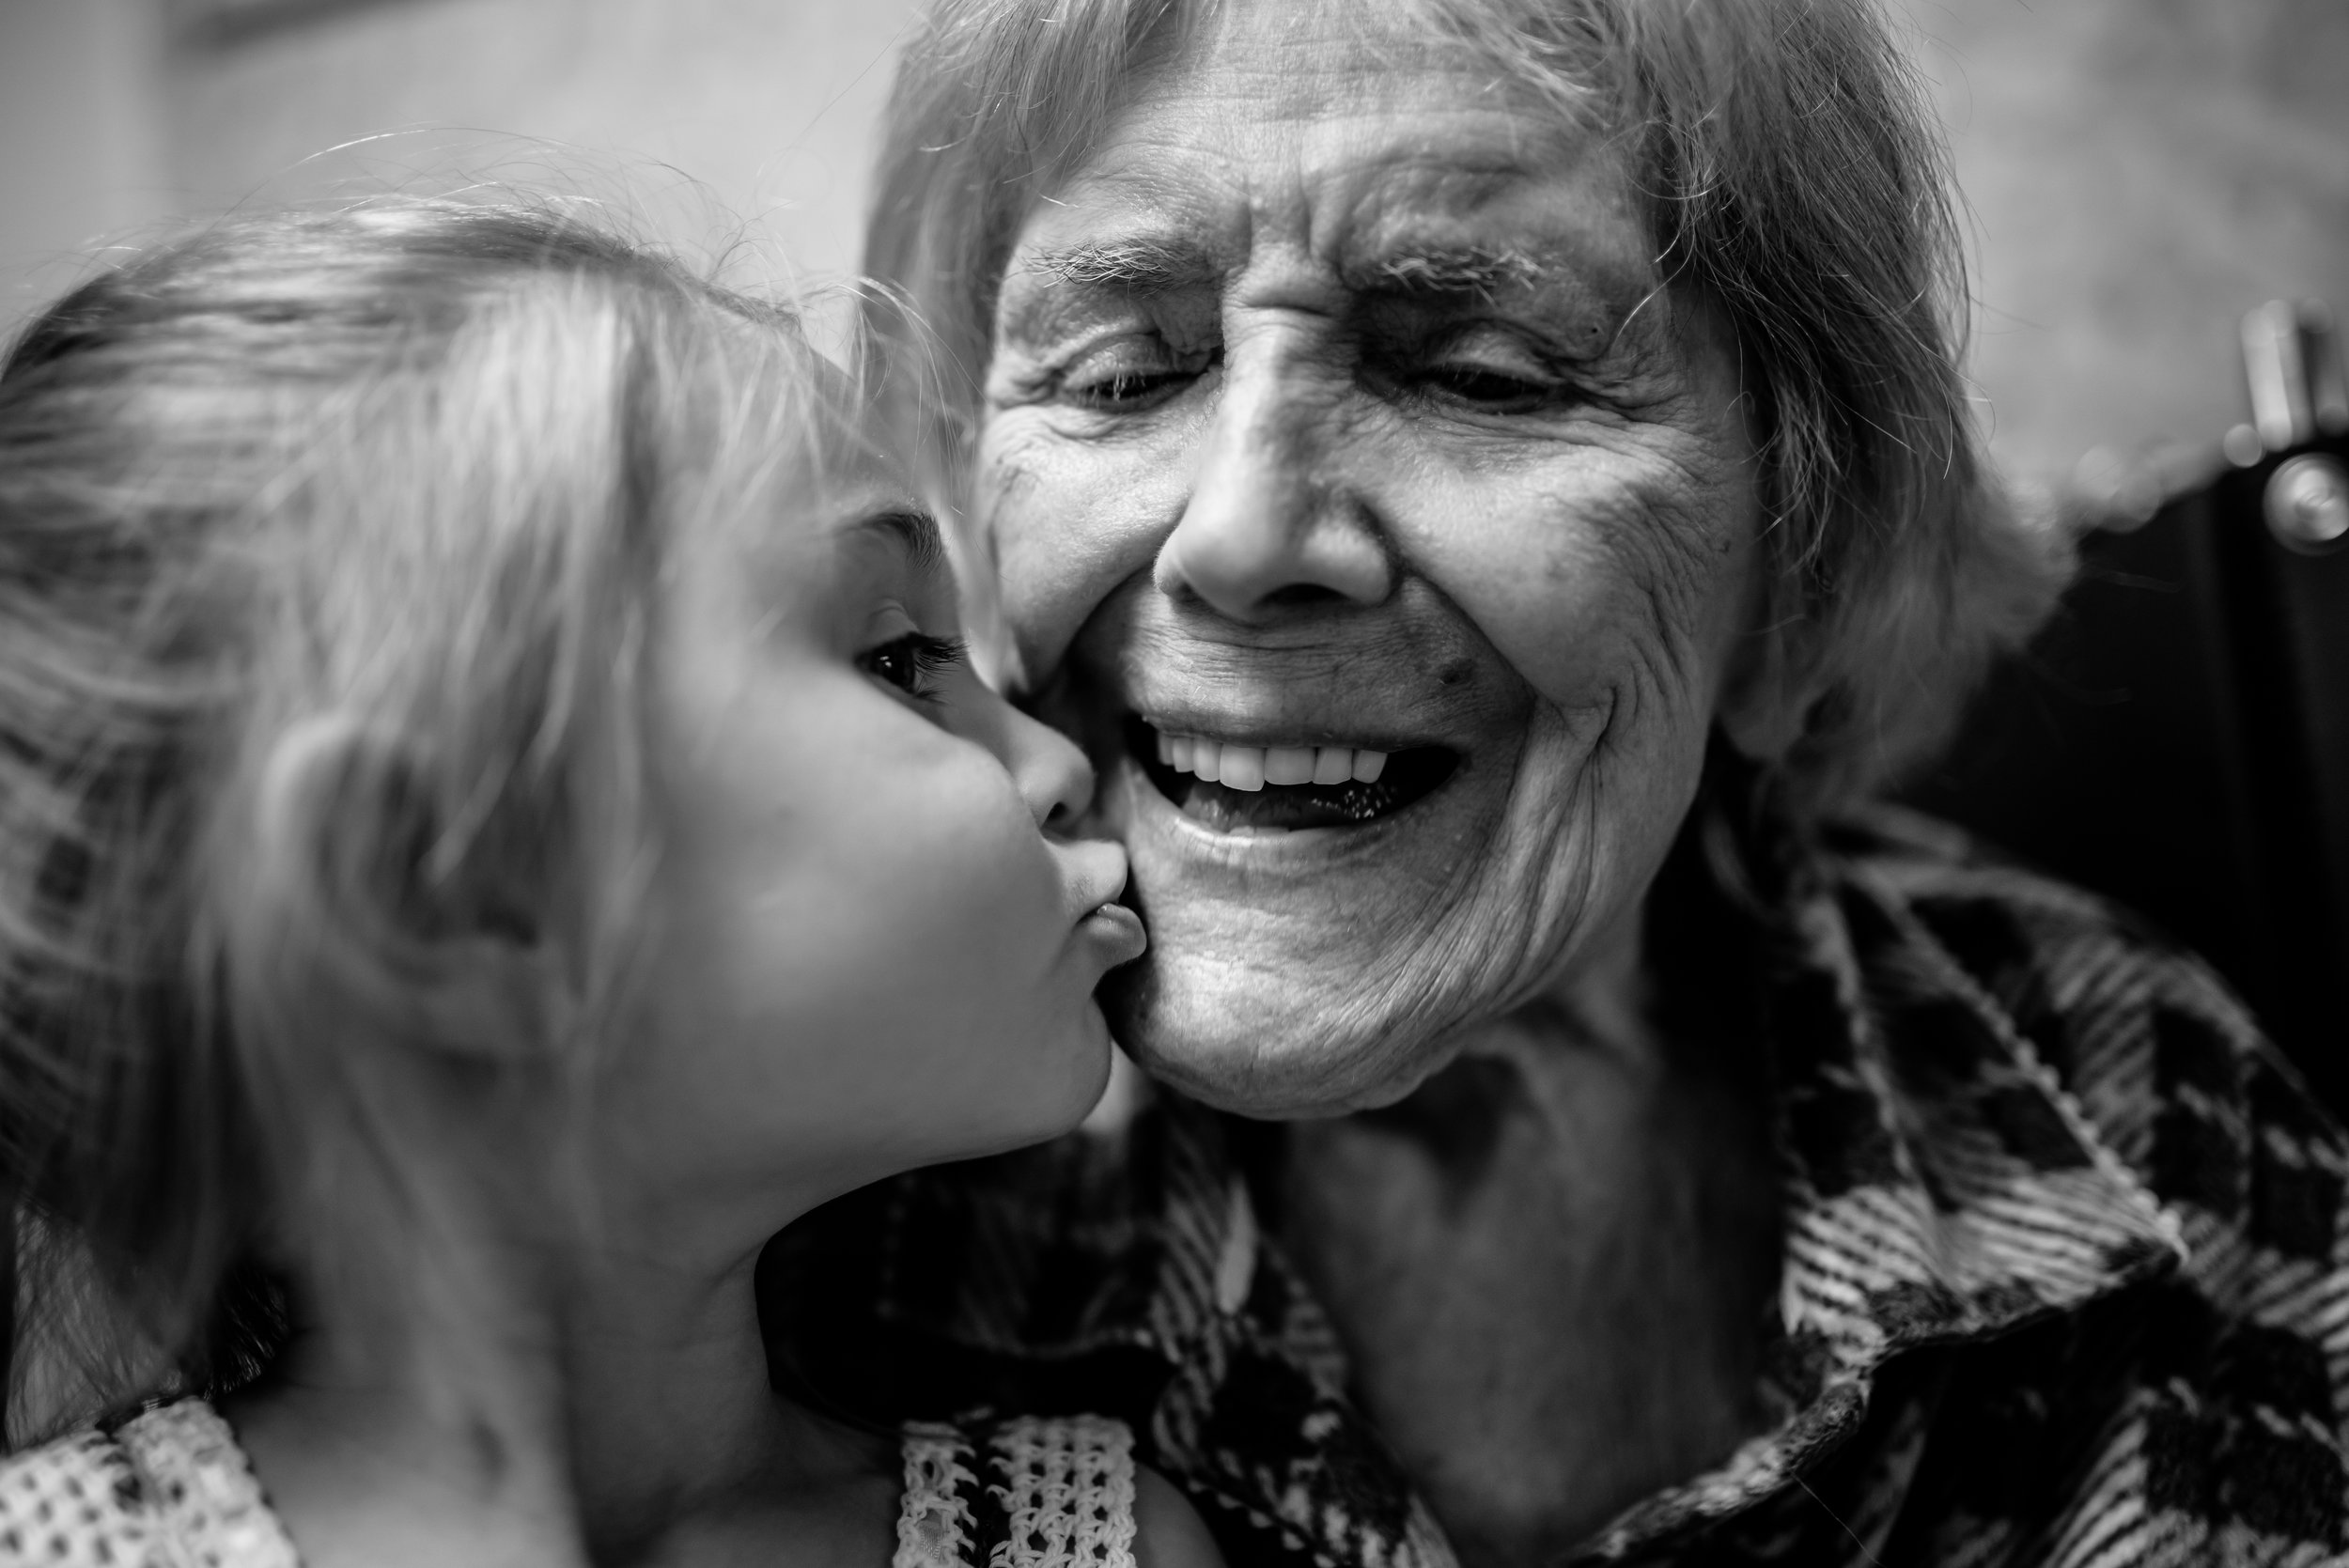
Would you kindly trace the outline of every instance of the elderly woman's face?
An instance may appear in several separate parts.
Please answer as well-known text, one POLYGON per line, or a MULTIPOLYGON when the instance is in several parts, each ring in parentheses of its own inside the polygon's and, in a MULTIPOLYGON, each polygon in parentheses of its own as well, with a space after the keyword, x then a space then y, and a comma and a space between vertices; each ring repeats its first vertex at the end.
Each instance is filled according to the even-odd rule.
POLYGON ((976 488, 1024 669, 1050 716, 1078 729, 1102 770, 1104 810, 1127 843, 1153 947, 1108 1000, 1120 1036, 1157 1074, 1217 1104, 1268 1116, 1330 1111, 1394 1098, 1439 1063, 1444 1033, 1627 954, 1641 898, 1687 808, 1747 611, 1759 507, 1733 350, 1703 314, 1665 294, 1620 147, 1498 87, 1493 71, 1435 46, 1363 45, 1345 0, 1283 0, 1225 8, 1226 22, 1153 74, 1081 165, 1039 201, 1019 233, 1001 294, 976 488))

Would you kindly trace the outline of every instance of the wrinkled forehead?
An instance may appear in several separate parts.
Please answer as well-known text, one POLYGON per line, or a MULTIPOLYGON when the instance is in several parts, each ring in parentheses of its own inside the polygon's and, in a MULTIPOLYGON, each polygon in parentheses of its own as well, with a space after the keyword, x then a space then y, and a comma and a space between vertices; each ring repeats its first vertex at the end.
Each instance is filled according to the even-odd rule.
POLYGON ((1479 96, 1539 106, 1553 123, 1603 130, 1620 114, 1625 61, 1610 39, 1620 23, 1601 14, 1617 7, 1585 0, 1174 0, 1128 54, 1128 85, 1137 93, 1190 74, 1285 76, 1304 59, 1333 67, 1333 76, 1316 84, 1289 79, 1307 95, 1327 94, 1334 83, 1460 72, 1479 96))
POLYGON ((1500 52, 1414 8, 1364 6, 1350 0, 1251 0, 1170 21, 1144 48, 1112 115, 1029 209, 1005 279, 1008 304, 1021 295, 1106 286, 1162 292, 1234 276, 1282 250, 1359 292, 1539 294, 1554 311, 1579 317, 1595 344, 1657 291, 1657 249, 1639 196, 1631 139, 1613 131, 1598 92, 1569 73, 1510 70, 1500 52))

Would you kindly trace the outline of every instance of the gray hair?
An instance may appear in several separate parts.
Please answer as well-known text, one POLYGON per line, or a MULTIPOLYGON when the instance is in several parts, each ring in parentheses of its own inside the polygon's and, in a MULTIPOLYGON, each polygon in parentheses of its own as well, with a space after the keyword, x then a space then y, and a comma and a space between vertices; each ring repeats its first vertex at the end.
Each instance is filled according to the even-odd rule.
MULTIPOLYGON (((1360 12, 1384 29, 1470 50, 1564 116, 1627 137, 1660 274, 1724 313, 1761 417, 1766 577, 1747 693, 1772 720, 1742 737, 1793 810, 1812 815, 1887 784, 1940 747, 1993 655, 2020 643, 2050 609, 2071 566, 2060 536, 2018 516, 1983 454, 1959 366, 1968 300, 1945 147, 1906 60, 1871 0, 1393 0, 1360 12)), ((932 417, 951 494, 975 435, 996 295, 1018 230, 1034 201, 1082 157, 1141 72, 1223 0, 934 0, 898 70, 868 240, 866 269, 902 296, 887 330, 912 336, 909 314, 938 336, 940 399, 932 417)))

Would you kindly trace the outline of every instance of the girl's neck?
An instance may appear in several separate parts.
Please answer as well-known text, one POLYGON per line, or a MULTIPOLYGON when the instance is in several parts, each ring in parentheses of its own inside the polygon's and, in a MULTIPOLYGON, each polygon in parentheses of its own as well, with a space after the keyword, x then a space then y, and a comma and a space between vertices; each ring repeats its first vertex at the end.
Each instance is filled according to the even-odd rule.
POLYGON ((304 1292, 312 1315, 261 1385, 231 1400, 226 1411, 272 1505, 293 1537, 306 1568, 365 1568, 418 1561, 564 1568, 589 1562, 562 1434, 564 1400, 542 1325, 483 1291, 465 1304, 471 1332, 450 1335, 386 1312, 346 1313, 304 1292))
MULTIPOLYGON (((697 1262, 690 1252, 623 1246, 609 1239, 599 1250, 598 1276, 581 1291, 566 1338, 567 1435, 587 1542, 599 1561, 635 1561, 652 1555, 664 1538, 743 1516, 828 1513, 866 1481, 884 1474, 881 1446, 783 1398, 770 1389, 753 1289, 757 1247, 697 1262)), ((884 1532, 872 1543, 875 1560, 886 1554, 884 1532)))
POLYGON ((877 1469, 874 1447, 770 1392, 751 1281, 756 1246, 727 1248, 681 1231, 622 1225, 558 1263, 479 1237, 447 1245, 435 1274, 463 1283, 462 1295, 389 1325, 379 1302, 339 1312, 326 1300, 275 1377, 230 1410, 260 1479, 311 1568, 364 1568, 421 1561, 553 1568, 649 1560, 670 1537, 733 1512, 823 1509, 877 1469))

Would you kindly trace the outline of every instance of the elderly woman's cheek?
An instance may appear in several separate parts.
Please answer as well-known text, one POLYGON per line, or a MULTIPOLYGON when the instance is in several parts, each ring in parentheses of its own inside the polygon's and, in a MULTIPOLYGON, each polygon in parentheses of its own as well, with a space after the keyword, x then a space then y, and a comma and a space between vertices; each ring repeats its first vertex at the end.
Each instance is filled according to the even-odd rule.
POLYGON ((1722 629, 1735 624, 1737 563, 1721 519, 1701 516, 1699 505, 1669 486, 1570 474, 1563 482, 1519 487, 1517 494, 1486 494, 1477 555, 1445 585, 1520 677, 1576 728, 1669 710, 1689 701, 1707 702, 1714 655, 1726 650, 1722 629))
POLYGON ((1135 569, 1136 529, 1130 495, 1121 499, 1112 473, 1123 464, 1081 442, 1056 436, 1040 411, 1017 411, 991 418, 982 435, 972 492, 977 524, 992 553, 1003 611, 1029 678, 1041 679, 1057 665, 1088 613, 1118 581, 1135 569))
POLYGON ((1732 491, 1704 497, 1701 509, 1676 516, 1668 508, 1649 512, 1657 524, 1644 537, 1637 570, 1649 610, 1649 633, 1641 639, 1647 692, 1670 705, 1690 722, 1709 723, 1747 618, 1753 557, 1751 520, 1742 496, 1732 491))
POLYGON ((1186 409, 1170 410, 1154 418, 1100 430, 1065 411, 1027 407, 990 416, 982 432, 973 486, 975 508, 993 542, 1008 615, 1037 679, 1060 660, 1079 628, 1118 584, 1147 568, 1181 514, 1192 468, 1190 447, 1199 423, 1186 409))
POLYGON ((1639 609, 1632 631, 1641 675, 1636 695, 1685 710, 1706 722, 1746 615, 1759 511, 1749 451, 1738 431, 1717 424, 1703 431, 1658 430, 1642 464, 1595 502, 1595 514, 1639 609))

